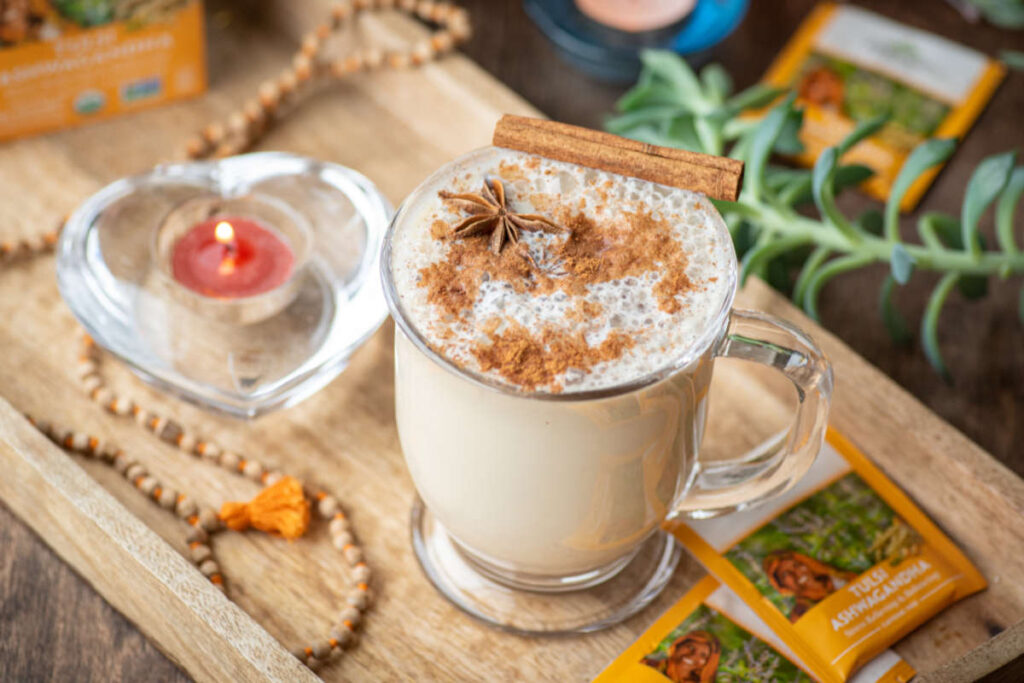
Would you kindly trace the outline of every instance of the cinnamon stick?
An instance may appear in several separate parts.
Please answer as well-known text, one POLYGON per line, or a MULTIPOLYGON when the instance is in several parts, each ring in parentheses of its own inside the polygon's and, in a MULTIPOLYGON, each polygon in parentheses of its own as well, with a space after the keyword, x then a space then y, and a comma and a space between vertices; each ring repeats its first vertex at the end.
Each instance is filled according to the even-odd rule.
POLYGON ((738 160, 648 144, 606 133, 558 122, 504 114, 495 127, 493 142, 495 146, 513 149, 550 158, 701 193, 713 199, 735 201, 740 191, 744 164, 738 160))

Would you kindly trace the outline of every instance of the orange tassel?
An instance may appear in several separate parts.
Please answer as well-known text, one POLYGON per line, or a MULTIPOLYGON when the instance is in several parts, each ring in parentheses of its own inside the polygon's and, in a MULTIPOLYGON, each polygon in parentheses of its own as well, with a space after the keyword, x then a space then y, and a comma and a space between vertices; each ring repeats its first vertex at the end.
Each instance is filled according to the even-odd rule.
POLYGON ((220 517, 227 527, 236 531, 244 531, 250 527, 291 540, 301 537, 308 527, 310 518, 310 503, 304 496, 300 482, 293 477, 287 476, 265 489, 248 503, 228 502, 223 505, 220 512, 220 517))

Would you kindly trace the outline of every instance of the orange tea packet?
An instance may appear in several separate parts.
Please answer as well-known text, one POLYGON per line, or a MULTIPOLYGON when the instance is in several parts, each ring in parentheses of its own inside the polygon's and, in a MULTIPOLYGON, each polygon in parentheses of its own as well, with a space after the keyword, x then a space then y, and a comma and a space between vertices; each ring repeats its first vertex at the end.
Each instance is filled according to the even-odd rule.
MULTIPOLYGON (((771 681, 779 683, 801 683, 813 681, 808 668, 735 593, 709 575, 699 582, 648 629, 636 642, 614 661, 595 679, 595 683, 690 681, 710 682, 717 680, 742 681, 771 681)), ((894 652, 886 651, 877 656, 851 679, 852 683, 905 683, 916 672, 894 652)))
POLYGON ((64 0, 24 0, 20 2, 0 2, 0 141, 105 119, 200 94, 206 88, 206 77, 203 6, 201 0, 169 0, 122 2, 87 2, 64 0))
MULTIPOLYGON (((825 148, 838 144, 858 123, 883 114, 890 118, 879 132, 857 144, 844 157, 844 162, 868 165, 876 174, 862 184, 865 191, 884 202, 909 153, 927 137, 961 138, 980 114, 1005 76, 1006 67, 982 53, 933 34, 899 23, 856 6, 826 2, 816 6, 768 69, 763 81, 774 86, 795 89, 805 114, 799 137, 805 148, 795 161, 810 167, 825 148)), ((914 208, 940 169, 934 167, 917 178, 903 196, 900 207, 904 212, 914 208)))
POLYGON ((720 581, 732 589, 779 637, 818 680, 839 683, 945 607, 987 586, 984 578, 947 536, 893 483, 844 437, 830 429, 821 453, 807 475, 789 492, 764 505, 713 519, 669 521, 668 528, 720 581))

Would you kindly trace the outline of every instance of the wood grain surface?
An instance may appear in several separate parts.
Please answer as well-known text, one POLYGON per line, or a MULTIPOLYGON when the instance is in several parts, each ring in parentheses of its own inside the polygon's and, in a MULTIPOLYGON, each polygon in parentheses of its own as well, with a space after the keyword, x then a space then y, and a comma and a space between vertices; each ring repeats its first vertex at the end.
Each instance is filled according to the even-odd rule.
MULTIPOLYGON (((380 602, 370 614, 366 637, 349 658, 325 672, 327 680, 458 678, 583 679, 596 672, 700 572, 692 565, 683 569, 660 604, 618 629, 584 639, 538 642, 494 634, 463 617, 430 590, 410 555, 405 524, 411 489, 391 426, 390 326, 372 341, 342 378, 304 405, 248 427, 209 418, 183 405, 168 409, 186 422, 230 444, 322 483, 349 504, 359 533, 382 576, 380 602)), ((1010 577, 1022 575, 1021 557, 1005 550, 1023 545, 1021 483, 824 333, 820 333, 841 370, 836 424, 877 460, 961 542, 993 583, 992 590, 944 613, 899 647, 921 669, 934 669, 1024 617, 1024 604, 1010 577)), ((214 114, 224 114, 267 73, 275 73, 292 39, 230 3, 211 6, 212 91, 206 98, 115 122, 9 145, 0 154, 0 234, 6 237, 46 224, 104 182, 167 157, 190 130, 214 114)), ((426 70, 427 91, 416 76, 389 75, 376 82, 362 80, 319 95, 263 145, 313 155, 359 167, 397 200, 428 172, 461 150, 484 143, 499 112, 529 110, 463 60, 426 70), (422 114, 444 111, 443 122, 422 114)), ((0 562, 0 680, 174 680, 184 677, 40 544, 0 512, 0 541, 11 539, 0 562)), ((70 316, 57 299, 49 258, 1 275, 0 392, 19 408, 68 419, 120 441, 162 477, 186 490, 204 490, 207 503, 253 493, 246 485, 153 442, 132 426, 113 422, 77 393, 64 363, 73 351, 70 316)), ((906 382, 934 407, 943 408, 970 431, 971 400, 980 406, 975 437, 1005 456, 1010 453, 1021 394, 1020 330, 1010 324, 1010 304, 997 298, 947 313, 946 323, 962 332, 950 348, 954 362, 969 353, 976 363, 957 371, 979 387, 950 389, 930 380, 916 350, 895 352, 856 320, 871 320, 868 275, 857 287, 841 282, 828 291, 822 307, 845 314, 825 323, 882 356, 874 359, 906 382), (983 341, 1003 353, 977 353, 983 341)), ((320 531, 292 546, 253 536, 226 538, 218 544, 235 600, 286 647, 322 634, 334 614, 344 572, 320 531), (295 576, 297 582, 279 585, 279 577, 295 576)), ((521 17, 518 3, 477 2, 476 15, 488 17, 468 51, 559 119, 593 124, 617 90, 594 85, 546 59, 547 49, 521 17), (549 95, 535 96, 543 81, 549 95)), ((1005 87, 927 201, 953 209, 972 162, 1021 136, 1008 122, 1021 105, 1019 90, 1005 87), (969 151, 992 113, 1003 111, 983 140, 990 146, 969 151), (959 171, 959 184, 939 191, 959 171)), ((742 84, 751 81, 811 3, 793 2, 758 10, 721 53, 742 84)), ((185 531, 112 474, 90 464, 86 470, 177 550, 185 531)), ((975 654, 971 678, 1002 663, 1011 646, 975 654)), ((756 307, 792 312, 757 285, 745 294, 756 307)), ((120 371, 114 384, 139 396, 150 392, 120 371)), ((945 8, 927 3, 951 36, 964 26, 943 19, 945 8)), ((772 387, 746 379, 748 402, 772 387)), ((743 375, 726 369, 715 382, 743 375)), ((999 44, 990 34, 986 48, 999 44)))

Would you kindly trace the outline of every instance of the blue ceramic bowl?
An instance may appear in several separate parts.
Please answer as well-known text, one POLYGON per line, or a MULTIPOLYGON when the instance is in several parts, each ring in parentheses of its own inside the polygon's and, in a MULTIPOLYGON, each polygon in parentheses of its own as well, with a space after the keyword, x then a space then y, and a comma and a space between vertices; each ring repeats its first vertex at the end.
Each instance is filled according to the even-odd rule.
POLYGON ((618 83, 628 83, 635 80, 640 70, 640 51, 650 48, 670 49, 680 54, 693 66, 699 66, 709 59, 711 49, 731 34, 743 20, 750 0, 699 0, 691 13, 681 21, 663 29, 640 33, 620 31, 594 21, 580 12, 573 0, 524 0, 525 10, 546 36, 553 42, 564 60, 599 80, 618 83))

